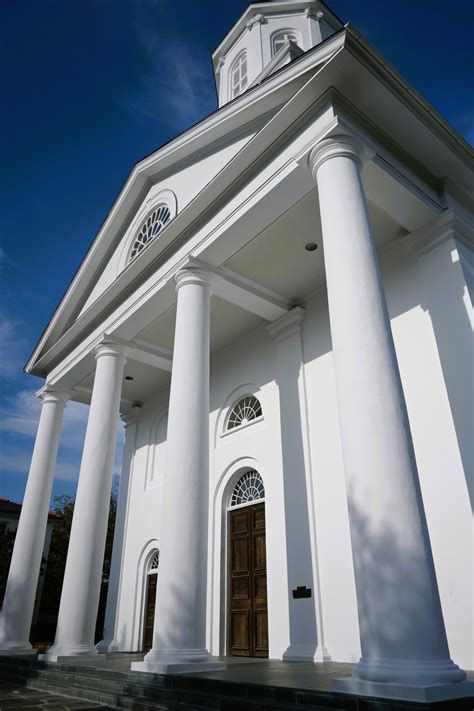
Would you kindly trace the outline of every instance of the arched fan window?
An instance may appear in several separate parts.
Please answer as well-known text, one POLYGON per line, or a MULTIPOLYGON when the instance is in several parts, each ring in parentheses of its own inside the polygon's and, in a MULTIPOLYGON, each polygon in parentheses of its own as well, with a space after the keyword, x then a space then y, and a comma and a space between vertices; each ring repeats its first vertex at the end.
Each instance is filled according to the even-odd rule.
POLYGON ((272 40, 272 57, 284 46, 286 42, 291 41, 298 44, 299 40, 299 35, 295 32, 290 30, 287 30, 276 33, 273 37, 272 40))
POLYGON ((265 491, 263 481, 260 475, 257 471, 252 469, 244 473, 237 483, 232 494, 231 507, 233 507, 252 503, 265 498, 265 491))
POLYGON ((157 236, 171 219, 171 212, 167 205, 162 204, 155 207, 148 215, 142 224, 132 246, 129 258, 129 263, 143 250, 145 246, 157 236))
POLYGON ((232 99, 242 93, 248 82, 248 75, 247 56, 246 52, 242 52, 237 58, 232 65, 230 71, 230 93, 232 99))
POLYGON ((258 399, 252 395, 247 395, 240 399, 234 406, 231 411, 227 421, 227 430, 230 430, 247 425, 249 423, 262 417, 262 408, 258 399))
POLYGON ((147 573, 148 575, 152 574, 156 574, 158 572, 159 564, 159 552, 160 551, 156 550, 150 559, 148 566, 147 573))

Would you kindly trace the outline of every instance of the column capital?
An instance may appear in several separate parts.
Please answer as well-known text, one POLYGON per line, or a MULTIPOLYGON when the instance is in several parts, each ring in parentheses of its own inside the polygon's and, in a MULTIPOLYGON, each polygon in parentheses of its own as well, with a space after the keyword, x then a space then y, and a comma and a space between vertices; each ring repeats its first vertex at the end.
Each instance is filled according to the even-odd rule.
POLYGON ((141 404, 134 404, 131 409, 126 412, 121 414, 120 417, 124 425, 125 429, 138 422, 142 408, 141 404))
POLYGON ((208 287, 212 293, 217 277, 218 276, 202 268, 193 266, 191 267, 187 267, 179 270, 174 276, 175 287, 177 292, 183 285, 193 284, 208 287))
POLYGON ((42 404, 49 403, 56 403, 65 405, 71 397, 70 393, 66 391, 55 390, 49 386, 45 386, 36 393, 37 397, 42 400, 42 404))
POLYGON ((309 156, 309 166, 316 181, 317 172, 320 166, 326 161, 332 158, 341 157, 351 158, 361 166, 364 158, 364 145, 356 138, 349 135, 336 135, 336 136, 322 140, 312 150, 309 156))
POLYGON ((97 360, 101 357, 106 356, 110 356, 119 358, 123 358, 125 364, 128 347, 123 344, 115 342, 112 340, 108 340, 100 343, 94 348, 95 358, 97 360))
POLYGON ((267 330, 269 333, 277 343, 286 339, 295 334, 300 334, 302 331, 305 314, 304 308, 297 306, 290 310, 289 312, 267 325, 267 330))

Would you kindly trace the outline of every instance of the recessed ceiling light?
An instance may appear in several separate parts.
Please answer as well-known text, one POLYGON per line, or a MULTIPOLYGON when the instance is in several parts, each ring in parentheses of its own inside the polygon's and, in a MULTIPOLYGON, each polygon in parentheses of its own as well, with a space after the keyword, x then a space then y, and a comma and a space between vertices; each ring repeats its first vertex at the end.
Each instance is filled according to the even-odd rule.
POLYGON ((318 245, 316 243, 312 242, 305 244, 305 250, 311 252, 315 251, 318 249, 318 245))
POLYGON ((134 379, 134 377, 132 376, 125 376, 125 380, 129 381, 133 381, 134 379))

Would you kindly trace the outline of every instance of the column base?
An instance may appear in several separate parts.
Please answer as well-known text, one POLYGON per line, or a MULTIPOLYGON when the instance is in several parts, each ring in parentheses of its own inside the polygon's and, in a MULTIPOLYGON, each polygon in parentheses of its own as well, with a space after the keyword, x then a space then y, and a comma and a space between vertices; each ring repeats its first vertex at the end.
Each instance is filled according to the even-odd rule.
POLYGON ((314 647, 310 648, 302 645, 290 645, 282 656, 282 661, 294 661, 317 662, 328 662, 333 660, 329 652, 325 646, 318 646, 315 651, 314 647))
POLYGON ((385 682, 377 682, 364 680, 350 677, 332 679, 332 690, 340 693, 363 696, 424 703, 451 700, 462 698, 474 698, 474 681, 463 681, 445 684, 421 685, 385 682))
POLYGON ((187 673, 224 670, 227 667, 225 661, 212 658, 206 650, 188 650, 184 651, 172 650, 161 652, 151 650, 146 656, 142 662, 136 662, 131 664, 131 671, 161 674, 180 674, 187 673))
POLYGON ((120 651, 118 642, 115 640, 102 640, 96 645, 96 649, 99 654, 104 654, 118 652, 120 651))
POLYGON ((58 663, 70 661, 76 659, 80 660, 89 659, 96 659, 98 654, 97 649, 93 646, 84 645, 66 646, 53 645, 47 652, 38 656, 38 660, 58 663))
POLYGON ((362 657, 352 670, 352 677, 361 681, 389 683, 405 685, 424 686, 428 687, 436 685, 448 684, 466 681, 466 673, 461 669, 449 658, 436 660, 413 660, 382 658, 362 657))

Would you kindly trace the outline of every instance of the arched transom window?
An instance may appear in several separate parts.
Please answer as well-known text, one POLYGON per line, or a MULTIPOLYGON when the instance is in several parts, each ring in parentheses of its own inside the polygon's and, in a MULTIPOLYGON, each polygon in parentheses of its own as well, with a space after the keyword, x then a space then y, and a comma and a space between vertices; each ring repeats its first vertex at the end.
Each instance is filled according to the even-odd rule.
POLYGON ((256 470, 251 469, 244 473, 239 480, 236 485, 233 492, 231 502, 231 507, 234 507, 252 503, 265 498, 265 490, 262 478, 256 470))
POLYGON ((287 41, 292 41, 298 45, 299 38, 296 32, 289 30, 285 30, 274 35, 272 39, 272 54, 273 56, 284 46, 287 41))
POLYGON ((128 261, 131 262, 145 247, 152 240, 160 233, 171 218, 171 213, 169 208, 166 204, 162 204, 155 207, 148 215, 143 222, 133 243, 128 261))
POLYGON ((241 94, 248 82, 248 76, 247 55, 244 51, 235 61, 232 66, 230 72, 230 81, 231 99, 241 94))
POLYGON ((159 564, 159 552, 157 549, 151 557, 148 566, 147 573, 148 575, 152 574, 156 574, 158 572, 159 564))
POLYGON ((260 419, 262 416, 262 408, 258 399, 252 395, 247 395, 242 398, 235 404, 230 413, 227 422, 227 430, 231 430, 239 427, 243 427, 253 421, 260 419))

